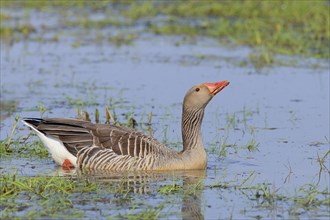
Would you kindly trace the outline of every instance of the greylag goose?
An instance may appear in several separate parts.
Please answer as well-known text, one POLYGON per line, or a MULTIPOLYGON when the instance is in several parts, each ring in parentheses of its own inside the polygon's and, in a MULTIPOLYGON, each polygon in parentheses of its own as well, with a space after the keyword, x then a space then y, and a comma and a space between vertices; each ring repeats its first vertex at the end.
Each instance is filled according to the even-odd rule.
POLYGON ((41 119, 37 118, 26 118, 22 119, 23 123, 35 131, 49 152, 56 163, 66 168, 77 167, 83 169, 126 171, 137 170, 173 170, 206 169, 207 157, 202 141, 201 126, 205 107, 214 96, 229 84, 227 80, 220 82, 199 84, 191 88, 186 94, 183 101, 182 124, 182 130, 183 150, 179 152, 169 148, 155 139, 131 128, 123 127, 107 124, 94 124, 90 122, 76 119, 52 118, 41 119))

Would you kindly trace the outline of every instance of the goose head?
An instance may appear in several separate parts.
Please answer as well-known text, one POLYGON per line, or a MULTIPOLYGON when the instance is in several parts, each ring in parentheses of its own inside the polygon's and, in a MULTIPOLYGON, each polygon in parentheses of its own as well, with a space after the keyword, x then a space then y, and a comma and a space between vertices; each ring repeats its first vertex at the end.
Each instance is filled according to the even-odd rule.
POLYGON ((189 89, 184 98, 183 107, 187 110, 197 110, 204 109, 211 99, 218 93, 227 86, 229 85, 229 81, 225 80, 224 81, 211 83, 204 83, 196 85, 189 89))

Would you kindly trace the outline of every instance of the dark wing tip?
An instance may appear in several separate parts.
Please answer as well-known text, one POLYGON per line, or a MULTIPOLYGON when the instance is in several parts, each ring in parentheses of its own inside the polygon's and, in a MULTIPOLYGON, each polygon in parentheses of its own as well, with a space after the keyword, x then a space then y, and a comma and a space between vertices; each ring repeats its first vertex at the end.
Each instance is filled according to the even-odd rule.
POLYGON ((36 127, 43 122, 44 122, 44 120, 40 118, 23 118, 22 121, 23 123, 36 127))

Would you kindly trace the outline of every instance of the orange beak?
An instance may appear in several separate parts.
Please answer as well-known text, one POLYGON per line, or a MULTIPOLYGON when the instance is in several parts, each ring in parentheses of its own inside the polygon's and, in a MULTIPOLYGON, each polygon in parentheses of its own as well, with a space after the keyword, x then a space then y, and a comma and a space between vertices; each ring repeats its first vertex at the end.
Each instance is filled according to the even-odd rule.
POLYGON ((213 96, 215 95, 227 86, 229 85, 229 81, 225 80, 224 81, 212 83, 204 83, 204 85, 208 88, 210 92, 213 96))

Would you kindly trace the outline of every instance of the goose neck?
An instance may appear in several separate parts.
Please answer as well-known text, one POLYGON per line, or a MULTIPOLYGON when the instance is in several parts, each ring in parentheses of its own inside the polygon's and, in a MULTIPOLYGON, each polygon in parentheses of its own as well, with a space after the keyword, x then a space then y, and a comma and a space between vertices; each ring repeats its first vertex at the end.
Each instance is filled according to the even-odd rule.
POLYGON ((182 131, 183 147, 183 151, 195 149, 199 148, 203 148, 202 138, 201 131, 201 126, 203 118, 204 113, 204 109, 185 109, 184 107, 182 115, 182 131))

